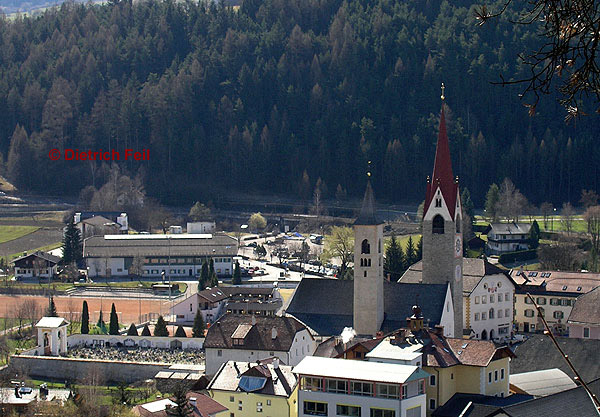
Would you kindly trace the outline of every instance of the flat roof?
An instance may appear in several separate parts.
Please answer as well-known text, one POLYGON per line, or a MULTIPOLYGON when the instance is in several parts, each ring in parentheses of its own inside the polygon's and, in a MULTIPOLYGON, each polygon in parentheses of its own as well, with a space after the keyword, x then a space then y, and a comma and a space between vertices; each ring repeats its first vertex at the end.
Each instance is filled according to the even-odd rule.
POLYGON ((340 379, 348 379, 386 383, 401 384, 410 381, 423 378, 427 378, 430 375, 417 366, 398 364, 382 363, 342 359, 307 356, 297 365, 292 369, 295 374, 317 376, 340 379))
POLYGON ((376 358, 407 361, 411 361, 422 356, 422 352, 417 351, 423 347, 423 345, 419 343, 413 345, 399 346, 391 344, 389 338, 387 338, 382 341, 370 352, 365 356, 368 358, 376 358))
POLYGON ((134 234, 128 235, 119 234, 115 235, 104 235, 104 240, 155 240, 186 239, 212 239, 213 235, 211 234, 134 234))

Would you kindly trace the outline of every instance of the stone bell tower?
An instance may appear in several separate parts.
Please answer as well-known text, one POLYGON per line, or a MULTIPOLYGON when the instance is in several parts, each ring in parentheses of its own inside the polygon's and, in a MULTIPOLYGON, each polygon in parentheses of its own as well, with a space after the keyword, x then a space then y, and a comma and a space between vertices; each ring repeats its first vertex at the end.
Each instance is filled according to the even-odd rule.
POLYGON ((453 176, 449 145, 446 128, 444 104, 444 86, 442 83, 442 105, 438 137, 433 174, 427 181, 426 195, 423 213, 423 242, 422 283, 450 283, 454 307, 454 337, 462 338, 463 320, 463 283, 462 279, 463 267, 462 214, 458 178, 453 176))
POLYGON ((383 223, 377 219, 373 192, 370 180, 368 180, 366 189, 360 213, 353 226, 355 242, 354 247, 354 287, 353 310, 353 327, 358 335, 375 335, 380 329, 384 318, 383 273, 383 255, 382 251, 383 239, 383 223))

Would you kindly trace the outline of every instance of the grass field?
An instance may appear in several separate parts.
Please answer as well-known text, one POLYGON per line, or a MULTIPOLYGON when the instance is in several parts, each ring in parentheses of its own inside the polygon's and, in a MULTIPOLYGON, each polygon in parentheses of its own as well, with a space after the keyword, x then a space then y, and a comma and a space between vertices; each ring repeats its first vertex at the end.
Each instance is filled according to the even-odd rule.
MULTIPOLYGON (((59 248, 63 245, 60 241, 55 243, 51 244, 30 250, 29 252, 43 251, 46 252, 59 248)), ((7 257, 7 261, 11 261, 11 260, 21 256, 24 254, 21 252, 13 254, 12 254, 7 257)))
MULTIPOLYGON (((550 216, 545 225, 543 216, 523 216, 519 219, 519 223, 532 223, 534 219, 537 222, 541 231, 567 232, 567 225, 563 216, 558 215, 554 216, 550 216)), ((578 233, 587 233, 587 222, 580 216, 575 216, 572 221, 571 228, 571 232, 578 233)), ((476 216, 475 225, 481 226, 485 226, 489 224, 489 222, 480 216, 476 216)), ((500 222, 504 223, 507 221, 503 220, 500 222)))
POLYGON ((2 225, 0 228, 0 243, 2 243, 17 239, 26 235, 34 232, 39 229, 39 227, 33 226, 8 226, 2 225))

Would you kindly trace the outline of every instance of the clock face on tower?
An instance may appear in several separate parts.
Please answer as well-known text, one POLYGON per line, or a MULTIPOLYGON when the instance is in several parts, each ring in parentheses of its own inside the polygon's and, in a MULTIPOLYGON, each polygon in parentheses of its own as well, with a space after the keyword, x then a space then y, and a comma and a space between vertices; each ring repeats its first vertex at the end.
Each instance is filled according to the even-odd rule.
POLYGON ((455 255, 456 257, 460 257, 462 254, 462 239, 460 235, 457 235, 455 239, 455 255))

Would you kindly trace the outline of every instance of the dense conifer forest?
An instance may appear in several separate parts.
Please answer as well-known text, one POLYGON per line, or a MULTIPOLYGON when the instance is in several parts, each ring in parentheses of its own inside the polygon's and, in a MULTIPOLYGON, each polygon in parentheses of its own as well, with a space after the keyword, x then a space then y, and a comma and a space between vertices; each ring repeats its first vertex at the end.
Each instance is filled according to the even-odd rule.
POLYGON ((188 203, 233 189, 309 197, 318 178, 324 183, 325 198, 333 197, 337 188, 355 196, 363 193, 367 160, 373 160, 374 186, 379 200, 394 202, 421 201, 425 180, 432 168, 440 104, 440 83, 445 82, 449 131, 455 169, 477 205, 482 205, 489 184, 509 176, 531 201, 578 202, 581 189, 598 189, 600 148, 596 145, 600 124, 594 113, 568 125, 563 121, 564 112, 553 96, 545 97, 532 118, 518 96, 521 87, 503 87, 490 84, 503 76, 517 78, 528 73, 518 62, 517 53, 533 49, 539 41, 534 26, 513 25, 504 18, 478 28, 470 2, 425 0, 246 0, 236 9, 222 3, 124 0, 97 6, 67 3, 40 16, 0 19, 0 168, 20 189, 34 192, 75 195, 86 185, 102 186, 108 175, 108 164, 86 161, 49 161, 49 149, 150 149, 150 161, 120 163, 132 176, 140 174, 148 194, 170 203, 188 203))

